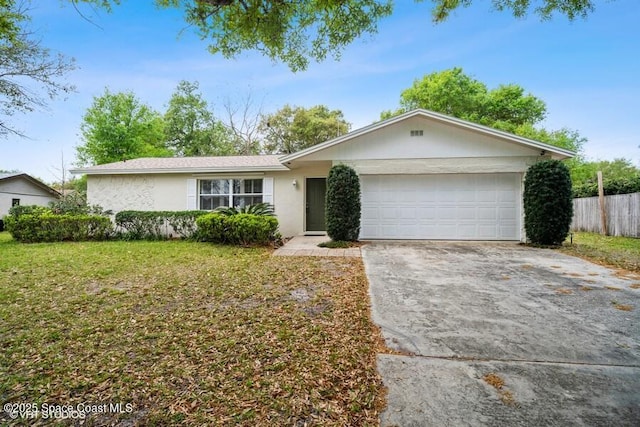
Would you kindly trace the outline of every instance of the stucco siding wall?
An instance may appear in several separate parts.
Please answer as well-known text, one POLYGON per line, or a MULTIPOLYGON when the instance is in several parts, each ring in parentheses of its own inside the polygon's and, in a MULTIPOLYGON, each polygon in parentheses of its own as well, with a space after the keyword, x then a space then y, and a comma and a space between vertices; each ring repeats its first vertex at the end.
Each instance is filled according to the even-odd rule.
POLYGON ((211 174, 195 176, 191 174, 143 175, 94 175, 88 177, 88 203, 99 205, 116 213, 123 210, 162 210, 175 211, 187 209, 187 183, 189 179, 241 178, 245 177, 260 178, 274 178, 273 201, 282 236, 295 236, 304 232, 305 207, 305 179, 311 177, 326 177, 331 164, 327 163, 307 168, 301 168, 283 172, 273 172, 262 174, 211 174), (295 178, 297 185, 292 186, 295 178))
POLYGON ((172 175, 119 175, 89 176, 87 186, 88 204, 99 204, 103 208, 118 212, 124 210, 141 210, 145 211, 158 210, 186 210, 186 175, 174 174, 172 175))

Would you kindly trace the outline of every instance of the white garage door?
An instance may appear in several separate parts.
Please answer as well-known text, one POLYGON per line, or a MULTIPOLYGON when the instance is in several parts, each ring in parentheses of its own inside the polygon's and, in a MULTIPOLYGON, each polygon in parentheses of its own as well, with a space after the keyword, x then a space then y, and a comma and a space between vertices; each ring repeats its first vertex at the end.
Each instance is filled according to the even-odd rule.
POLYGON ((502 174, 452 174, 430 175, 361 175, 362 205, 361 239, 436 239, 467 240, 519 240, 520 232, 520 220, 521 178, 520 174, 506 173, 502 174))

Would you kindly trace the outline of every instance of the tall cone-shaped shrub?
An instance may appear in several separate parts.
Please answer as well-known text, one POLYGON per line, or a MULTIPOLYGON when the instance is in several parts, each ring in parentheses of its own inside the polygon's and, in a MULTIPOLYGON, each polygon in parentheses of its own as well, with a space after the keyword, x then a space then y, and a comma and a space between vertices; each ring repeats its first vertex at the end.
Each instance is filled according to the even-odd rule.
POLYGON ((327 233, 330 238, 335 241, 357 241, 360 230, 360 216, 361 212, 360 189, 360 182, 357 173, 351 168, 345 165, 336 165, 331 168, 327 181, 326 208, 326 221, 327 233))
POLYGON ((561 245, 568 235, 573 215, 572 184, 569 170, 565 164, 557 160, 546 160, 532 165, 527 171, 524 184, 524 194, 525 228, 527 237, 533 244, 548 245, 561 245))

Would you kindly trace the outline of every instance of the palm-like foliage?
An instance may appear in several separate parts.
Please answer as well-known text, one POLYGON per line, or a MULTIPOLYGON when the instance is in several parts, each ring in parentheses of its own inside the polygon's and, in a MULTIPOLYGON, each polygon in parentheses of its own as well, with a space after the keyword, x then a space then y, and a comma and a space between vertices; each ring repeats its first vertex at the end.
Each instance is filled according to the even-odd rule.
POLYGON ((219 207, 214 211, 223 215, 230 216, 238 214, 250 214, 262 216, 275 216, 274 208, 272 204, 266 203, 256 203, 258 204, 243 206, 245 207, 219 207))

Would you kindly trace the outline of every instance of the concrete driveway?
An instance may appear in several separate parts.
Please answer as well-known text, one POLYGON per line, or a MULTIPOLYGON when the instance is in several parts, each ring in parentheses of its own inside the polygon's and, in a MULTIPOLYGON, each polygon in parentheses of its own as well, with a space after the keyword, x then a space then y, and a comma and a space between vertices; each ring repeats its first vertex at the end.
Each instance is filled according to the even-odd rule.
POLYGON ((388 389, 388 407, 381 419, 381 426, 640 426, 640 276, 627 275, 551 250, 530 248, 508 243, 412 242, 376 242, 362 247, 362 255, 370 285, 373 319, 382 329, 387 345, 400 354, 379 354, 379 370, 388 389))

